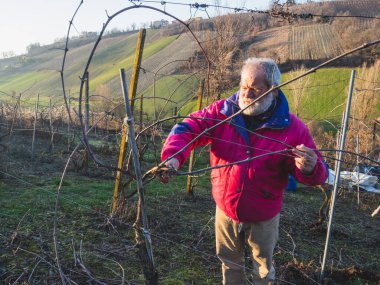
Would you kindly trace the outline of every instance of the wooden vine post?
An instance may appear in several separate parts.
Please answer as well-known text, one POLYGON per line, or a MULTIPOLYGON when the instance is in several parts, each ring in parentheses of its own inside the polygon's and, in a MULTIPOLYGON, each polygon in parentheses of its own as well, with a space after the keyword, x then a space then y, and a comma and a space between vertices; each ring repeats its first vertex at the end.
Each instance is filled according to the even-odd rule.
POLYGON ((380 117, 377 117, 374 121, 373 128, 372 145, 372 151, 374 151, 376 147, 376 138, 377 128, 379 124, 380 126, 380 117))
POLYGON ((68 91, 68 112, 69 112, 67 120, 67 131, 68 147, 68 151, 70 151, 70 133, 71 129, 70 122, 71 106, 71 97, 70 88, 68 91))
POLYGON ((131 150, 137 185, 137 189, 139 197, 136 219, 134 226, 135 231, 136 243, 138 248, 138 252, 146 282, 146 284, 153 285, 158 284, 158 273, 155 267, 154 263, 152 246, 148 223, 147 215, 145 210, 144 189, 141 171, 138 151, 135 134, 134 120, 128 96, 125 74, 124 69, 120 69, 120 74, 125 104, 126 113, 127 115, 124 123, 127 127, 128 135, 128 140, 131 150))
MULTIPOLYGON (((139 134, 143 129, 143 94, 141 94, 140 97, 140 102, 139 119, 139 134)), ((141 135, 138 141, 138 147, 140 154, 141 157, 143 149, 142 144, 142 140, 141 135)))
POLYGON ((1 125, 3 123, 4 113, 4 108, 3 103, 0 103, 1 107, 1 111, 0 122, 1 125))
POLYGON ((50 97, 49 102, 49 126, 51 135, 50 142, 50 150, 53 151, 54 147, 54 131, 52 115, 52 100, 50 97))
MULTIPOLYGON (((131 110, 133 114, 134 103, 136 95, 137 87, 138 80, 142 57, 146 33, 146 29, 141 29, 140 31, 139 38, 137 43, 135 59, 133 69, 130 88, 129 94, 129 98, 131 102, 131 110)), ((125 154, 125 147, 127 135, 127 127, 124 121, 122 129, 122 136, 120 146, 120 150, 118 162, 118 169, 116 173, 116 178, 113 198, 113 202, 111 215, 115 215, 118 208, 119 190, 122 178, 122 173, 121 169, 123 169, 125 154)))
MULTIPOLYGON (((204 89, 204 82, 205 84, 204 78, 201 82, 200 87, 198 91, 197 110, 200 110, 202 105, 202 101, 204 89)), ((188 175, 187 180, 186 189, 186 193, 190 195, 193 195, 193 187, 192 183, 193 181, 193 177, 190 175, 188 175)), ((191 172, 192 172, 194 164, 194 159, 195 153, 193 149, 190 154, 189 165, 188 171, 191 172)))
POLYGON ((90 110, 89 112, 90 107, 89 100, 89 72, 86 72, 85 79, 85 132, 87 133, 89 129, 89 116, 90 110))
POLYGON ((35 114, 34 125, 33 132, 32 143, 31 152, 32 160, 34 157, 34 153, 35 137, 37 124, 38 116, 39 100, 39 92, 37 95, 37 99, 35 105, 35 114))
MULTIPOLYGON (((89 72, 86 72, 85 77, 85 132, 88 133, 89 129, 89 122, 90 106, 89 99, 90 95, 89 94, 90 90, 89 79, 89 72)), ((85 175, 88 175, 89 155, 87 148, 86 148, 84 153, 83 162, 83 171, 85 175)))
POLYGON ((11 125, 9 131, 9 136, 11 137, 13 133, 13 130, 16 117, 18 110, 18 109, 20 106, 21 99, 22 93, 20 93, 18 98, 14 107, 12 119, 11 125))

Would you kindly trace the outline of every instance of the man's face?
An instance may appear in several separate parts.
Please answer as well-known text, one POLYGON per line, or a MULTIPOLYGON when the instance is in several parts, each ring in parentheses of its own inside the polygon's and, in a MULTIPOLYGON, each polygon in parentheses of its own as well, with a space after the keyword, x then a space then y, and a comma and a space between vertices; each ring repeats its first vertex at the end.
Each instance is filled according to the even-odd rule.
MULTIPOLYGON (((239 105, 240 109, 242 109, 249 105, 255 99, 263 94, 270 89, 267 82, 264 71, 260 67, 252 70, 246 71, 242 78, 240 86, 239 99, 239 105)), ((252 116, 253 115, 258 115, 264 112, 269 108, 272 103, 274 96, 273 92, 271 92, 251 106, 242 112, 243 114, 252 116)))

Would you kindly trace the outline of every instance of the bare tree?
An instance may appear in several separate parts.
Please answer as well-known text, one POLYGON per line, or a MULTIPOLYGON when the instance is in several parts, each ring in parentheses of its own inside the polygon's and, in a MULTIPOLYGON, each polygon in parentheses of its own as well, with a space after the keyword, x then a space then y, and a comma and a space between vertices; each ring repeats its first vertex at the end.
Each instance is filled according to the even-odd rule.
POLYGON ((216 17, 213 22, 213 30, 205 32, 205 48, 208 56, 212 64, 212 71, 209 84, 210 88, 210 96, 216 99, 220 98, 222 94, 236 85, 236 80, 239 80, 239 75, 237 66, 240 64, 239 59, 244 47, 242 45, 246 36, 251 36, 250 21, 249 15, 245 14, 230 14, 228 15, 216 17))

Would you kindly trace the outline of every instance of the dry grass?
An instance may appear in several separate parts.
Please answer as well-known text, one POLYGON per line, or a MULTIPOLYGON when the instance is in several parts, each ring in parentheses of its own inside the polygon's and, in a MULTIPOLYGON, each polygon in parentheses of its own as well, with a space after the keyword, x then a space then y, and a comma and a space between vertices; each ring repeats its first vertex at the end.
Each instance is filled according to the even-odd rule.
MULTIPOLYGON (((349 125, 347 137, 347 149, 378 160, 379 156, 380 139, 378 135, 374 133, 374 126, 378 111, 378 107, 380 91, 380 59, 374 65, 370 66, 364 65, 357 74, 355 84, 355 91, 353 95, 351 113, 351 118, 349 125)), ((353 164, 358 163, 369 163, 353 157, 350 159, 353 164)))

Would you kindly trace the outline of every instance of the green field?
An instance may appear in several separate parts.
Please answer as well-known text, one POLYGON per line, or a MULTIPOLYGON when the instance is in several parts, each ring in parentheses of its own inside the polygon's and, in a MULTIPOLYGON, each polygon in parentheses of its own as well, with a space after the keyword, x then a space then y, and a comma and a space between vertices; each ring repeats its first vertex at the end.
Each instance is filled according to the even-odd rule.
MULTIPOLYGON (((348 86, 350 79, 351 69, 345 68, 326 68, 320 70, 282 88, 289 101, 291 112, 296 113, 302 118, 306 120, 314 120, 318 121, 325 120, 330 120, 334 122, 340 122, 342 113, 345 107, 345 103, 348 95, 348 86), (295 99, 299 95, 301 99, 298 109, 295 106, 295 99)), ((284 75, 282 81, 284 82, 295 77, 296 73, 295 72, 291 72, 284 75)))

